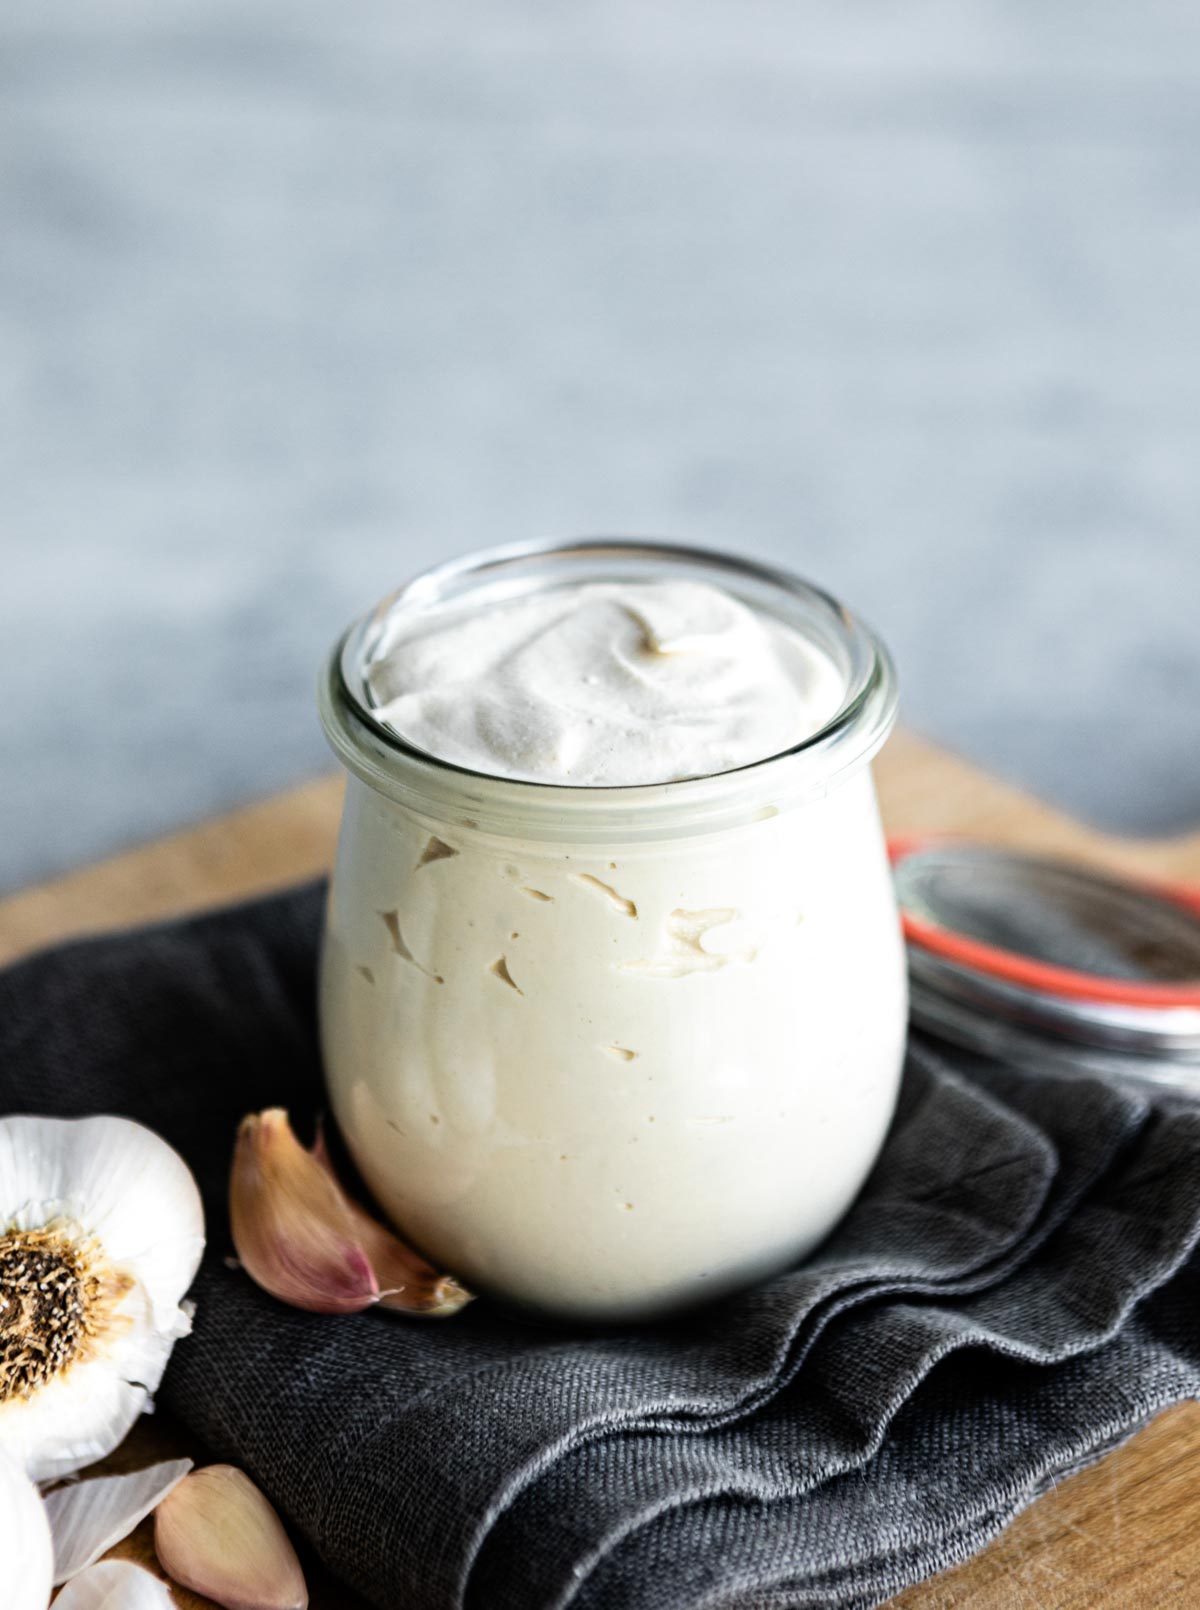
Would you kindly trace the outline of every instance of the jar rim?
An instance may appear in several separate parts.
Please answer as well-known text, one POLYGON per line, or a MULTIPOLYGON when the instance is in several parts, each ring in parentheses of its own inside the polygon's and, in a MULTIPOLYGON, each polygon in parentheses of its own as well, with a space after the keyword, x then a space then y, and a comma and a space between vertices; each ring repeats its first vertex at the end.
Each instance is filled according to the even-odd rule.
POLYGON ((747 794, 828 791, 844 773, 860 768, 879 750, 894 725, 897 702, 896 671, 887 649, 875 633, 828 592, 781 567, 715 549, 652 538, 599 536, 561 541, 531 541, 477 550, 427 569, 390 593, 339 637, 327 659, 319 688, 320 713, 327 738, 344 766, 384 793, 409 799, 430 789, 471 806, 491 806, 503 819, 519 815, 523 832, 539 814, 561 822, 569 814, 573 838, 590 817, 599 832, 612 832, 612 818, 635 811, 648 818, 681 808, 692 808, 707 820, 747 806, 747 794), (537 567, 557 564, 592 572, 554 580, 629 579, 629 572, 661 566, 683 567, 703 575, 745 602, 794 625, 787 613, 807 612, 809 620, 798 628, 811 638, 817 633, 840 655, 846 688, 839 706, 816 732, 785 749, 732 769, 663 782, 595 786, 508 777, 464 767, 419 748, 376 717, 367 698, 364 671, 384 626, 401 609, 422 610, 485 589, 510 597, 537 567))

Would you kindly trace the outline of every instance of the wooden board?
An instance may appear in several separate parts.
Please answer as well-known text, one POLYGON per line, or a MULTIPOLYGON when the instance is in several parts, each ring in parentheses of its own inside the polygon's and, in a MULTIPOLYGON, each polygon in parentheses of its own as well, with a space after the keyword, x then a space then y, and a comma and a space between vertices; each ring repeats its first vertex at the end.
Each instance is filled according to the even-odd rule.
MULTIPOLYGON (((900 1595, 894 1610, 1194 1610, 1200 1599, 1200 1405, 1186 1405, 1165 1414, 1120 1450, 1034 1504, 990 1547, 966 1565, 900 1595)), ((281 887, 326 869, 332 860, 341 790, 332 777, 14 896, 0 904, 0 962, 68 936, 160 918, 281 887)), ((955 832, 1002 843, 1071 854, 1145 875, 1200 879, 1200 833, 1168 841, 1125 841, 1095 832, 909 734, 896 735, 876 767, 888 832, 955 832)), ((182 1452, 201 1457, 178 1429, 159 1418, 144 1423, 110 1464, 129 1468, 182 1452)), ((359 1600, 317 1574, 313 1583, 313 1610, 357 1610, 359 1600)), ((153 1566, 152 1532, 147 1522, 119 1552, 153 1566)), ((177 1589, 179 1606, 195 1610, 206 1602, 177 1589)))

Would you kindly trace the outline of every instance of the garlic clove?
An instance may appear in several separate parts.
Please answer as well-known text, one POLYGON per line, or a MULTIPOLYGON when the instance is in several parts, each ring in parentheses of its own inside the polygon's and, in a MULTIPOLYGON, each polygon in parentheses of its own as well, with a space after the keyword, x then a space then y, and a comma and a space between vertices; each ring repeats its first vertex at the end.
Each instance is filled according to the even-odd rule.
POLYGON ((145 1570, 127 1561, 104 1561, 90 1567, 66 1585, 54 1600, 53 1610, 178 1610, 166 1584, 145 1570))
POLYGON ((54 1584, 67 1582, 98 1560, 108 1549, 126 1537, 192 1469, 192 1460, 184 1459, 163 1462, 137 1472, 100 1477, 61 1487, 46 1495, 45 1508, 54 1542, 54 1584))
POLYGON ((38 1491, 17 1463, 0 1453, 0 1573, 6 1610, 46 1610, 51 1588, 53 1552, 49 1525, 38 1491))
POLYGON ((374 1271, 380 1290, 379 1303, 381 1307, 431 1318, 450 1317, 472 1300, 472 1294, 452 1276, 438 1271, 357 1204, 349 1202, 357 1234, 374 1271))
POLYGON ((283 1108, 246 1116, 239 1128, 230 1182, 231 1229, 238 1257, 255 1282, 280 1300, 300 1308, 323 1313, 354 1313, 379 1300, 379 1287, 370 1262, 359 1241, 347 1201, 331 1175, 297 1140, 283 1108))
POLYGON ((211 1599, 225 1610, 306 1610, 309 1596, 300 1563, 274 1508, 245 1474, 235 1467, 217 1464, 193 1471, 161 1503, 155 1515, 155 1546, 161 1566, 177 1582, 211 1599))
MULTIPOLYGON (((381 1307, 433 1318, 449 1317, 472 1300, 473 1295, 451 1275, 441 1273, 354 1200, 342 1192, 355 1232, 374 1271, 380 1291, 378 1300, 381 1307)), ((319 1128, 312 1154, 341 1192, 324 1137, 323 1129, 319 1128)))

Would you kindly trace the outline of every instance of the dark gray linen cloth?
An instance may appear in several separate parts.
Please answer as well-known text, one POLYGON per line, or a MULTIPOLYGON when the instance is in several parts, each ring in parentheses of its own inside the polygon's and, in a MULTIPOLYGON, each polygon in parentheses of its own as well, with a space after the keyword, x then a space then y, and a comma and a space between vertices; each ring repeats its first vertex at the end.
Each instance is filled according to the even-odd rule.
POLYGON ((913 1043, 898 1114, 881 1161, 850 1214, 813 1260, 749 1293, 673 1323, 606 1333, 531 1328, 481 1300, 451 1321, 431 1324, 380 1312, 329 1319, 282 1307, 231 1266, 225 1195, 233 1132, 243 1112, 284 1104, 303 1132, 323 1106, 313 996, 322 891, 311 887, 240 908, 48 951, 0 974, 0 1111, 123 1112, 156 1128, 189 1159, 205 1196, 210 1231, 193 1337, 178 1345, 160 1397, 215 1455, 245 1466, 334 1569, 385 1610, 759 1610, 868 1607, 976 1550, 1046 1486, 1115 1445, 1165 1405, 1200 1393, 1200 1105, 1027 1070, 951 1066, 927 1044, 913 1043))

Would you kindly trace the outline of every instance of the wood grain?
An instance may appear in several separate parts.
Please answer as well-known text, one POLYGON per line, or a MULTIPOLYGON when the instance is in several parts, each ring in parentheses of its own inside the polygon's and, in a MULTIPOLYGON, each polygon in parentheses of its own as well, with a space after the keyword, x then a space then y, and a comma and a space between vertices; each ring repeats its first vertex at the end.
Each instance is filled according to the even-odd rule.
MULTIPOLYGON (((990 1547, 961 1567, 912 1589, 892 1602, 897 1610, 1196 1610, 1200 1595, 1200 1405, 1186 1405, 1168 1412, 1097 1466, 1071 1479, 1031 1507, 990 1547)), ((331 863, 340 805, 340 783, 329 778, 16 895, 0 904, 0 962, 65 938, 246 898, 319 873, 331 863)), ((1068 854, 1141 875, 1200 880, 1200 833, 1168 841, 1125 841, 1096 832, 910 734, 897 734, 879 759, 877 773, 886 827, 893 833, 960 833, 999 843, 1068 854)), ((124 1469, 182 1453, 203 1457, 163 1416, 145 1421, 108 1465, 124 1469)), ((358 1610, 361 1601, 313 1570, 313 1610, 358 1610)), ((118 1552, 154 1568, 152 1527, 146 1522, 118 1552)), ((180 1610, 200 1610, 206 1601, 176 1589, 180 1610)))

